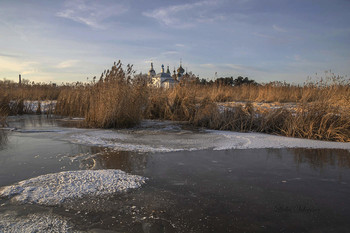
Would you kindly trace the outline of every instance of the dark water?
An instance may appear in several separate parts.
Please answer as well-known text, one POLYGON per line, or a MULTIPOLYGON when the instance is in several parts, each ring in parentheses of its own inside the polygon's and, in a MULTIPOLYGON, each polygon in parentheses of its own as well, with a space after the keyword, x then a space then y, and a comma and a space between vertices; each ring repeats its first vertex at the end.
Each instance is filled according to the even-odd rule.
POLYGON ((37 119, 22 118, 25 123, 15 122, 20 129, 32 129, 34 123, 41 132, 22 132, 0 131, 0 186, 8 185, 14 182, 43 174, 66 170, 91 169, 120 169, 127 172, 148 177, 149 181, 141 188, 127 193, 70 201, 59 207, 49 207, 33 205, 20 205, 5 199, 0 200, 0 213, 12 210, 21 215, 37 212, 50 212, 68 219, 74 226, 75 230, 98 232, 313 232, 350 232, 350 152, 346 150, 308 149, 255 149, 216 151, 210 150, 186 152, 155 153, 117 152, 95 147, 79 146, 51 136, 57 131, 64 130, 64 122, 43 120, 39 125, 37 119), (84 157, 83 155, 96 153, 95 157, 84 157))

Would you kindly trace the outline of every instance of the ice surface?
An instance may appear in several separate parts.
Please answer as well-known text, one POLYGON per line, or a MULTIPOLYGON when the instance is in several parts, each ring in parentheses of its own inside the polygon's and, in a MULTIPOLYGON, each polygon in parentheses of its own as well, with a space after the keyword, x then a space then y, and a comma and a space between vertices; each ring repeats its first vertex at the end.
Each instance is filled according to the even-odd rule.
POLYGON ((44 205, 59 205, 67 199, 75 198, 79 198, 86 195, 96 196, 118 192, 122 192, 131 189, 140 187, 145 182, 147 178, 135 175, 131 175, 119 170, 83 170, 81 171, 68 171, 44 175, 27 180, 25 180, 13 185, 1 188, 0 191, 0 197, 12 197, 12 200, 24 203, 36 203, 44 205))
POLYGON ((46 214, 42 213, 30 214, 26 216, 17 216, 16 212, 10 211, 12 212, 0 213, 0 232, 14 232, 18 233, 37 232, 77 232, 73 231, 72 227, 68 221, 60 216, 48 213, 46 214))
POLYGON ((216 135, 220 137, 223 137, 227 140, 223 140, 219 145, 214 148, 215 150, 236 149, 249 149, 272 148, 302 148, 325 149, 350 149, 350 143, 346 143, 325 141, 304 139, 299 138, 295 138, 280 136, 258 133, 244 133, 225 131, 207 130, 208 133, 216 135))
POLYGON ((197 150, 211 149, 215 150, 238 149, 280 148, 311 148, 350 149, 350 143, 329 142, 323 141, 302 139, 286 137, 257 133, 243 133, 227 131, 210 130, 194 131, 181 129, 181 127, 175 123, 167 122, 160 123, 156 121, 148 121, 137 128, 118 130, 98 130, 82 131, 70 134, 69 139, 74 143, 97 146, 108 147, 116 150, 146 152, 166 152, 186 150, 190 151, 197 150))

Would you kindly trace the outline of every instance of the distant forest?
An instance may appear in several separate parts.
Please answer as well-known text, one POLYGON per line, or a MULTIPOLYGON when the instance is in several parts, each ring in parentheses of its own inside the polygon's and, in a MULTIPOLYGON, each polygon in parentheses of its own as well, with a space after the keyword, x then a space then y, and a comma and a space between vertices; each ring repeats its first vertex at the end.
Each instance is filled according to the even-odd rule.
POLYGON ((221 77, 214 80, 207 81, 206 79, 197 79, 197 83, 201 84, 202 85, 214 85, 233 86, 238 86, 250 84, 251 85, 258 85, 258 83, 254 80, 250 79, 247 77, 238 76, 238 77, 234 79, 232 76, 230 77, 221 77))

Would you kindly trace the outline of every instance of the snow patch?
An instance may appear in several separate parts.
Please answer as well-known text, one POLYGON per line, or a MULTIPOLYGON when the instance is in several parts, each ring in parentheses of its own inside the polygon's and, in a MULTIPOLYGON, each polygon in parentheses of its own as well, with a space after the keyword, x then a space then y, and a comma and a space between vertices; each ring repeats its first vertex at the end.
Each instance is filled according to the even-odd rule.
POLYGON ((77 232, 72 230, 72 227, 67 220, 57 215, 51 214, 38 214, 38 213, 20 217, 14 212, 9 212, 5 213, 0 213, 0 232, 15 232, 19 233, 34 232, 77 232))
POLYGON ((225 131, 211 130, 207 130, 208 133, 213 134, 227 139, 221 141, 220 145, 214 147, 214 150, 237 149, 252 149, 275 148, 300 148, 323 149, 343 149, 350 150, 350 143, 346 143, 325 141, 313 140, 272 135, 259 133, 244 133, 225 131))
POLYGON ((86 195, 97 196, 119 192, 127 191, 129 189, 139 188, 147 179, 147 178, 135 175, 131 175, 119 170, 84 170, 80 171, 68 171, 44 175, 27 180, 22 181, 10 186, 4 187, 0 189, 0 197, 13 197, 12 200, 24 203, 36 203, 44 205, 58 205, 62 203, 67 199, 76 198, 80 198, 86 195))
POLYGON ((137 128, 118 130, 106 130, 80 131, 69 134, 68 138, 71 142, 85 145, 107 147, 115 150, 145 152, 164 152, 185 151, 204 150, 211 149, 216 150, 239 149, 253 149, 276 148, 304 148, 327 149, 350 149, 350 143, 345 143, 324 141, 295 138, 280 136, 258 133, 244 133, 228 131, 210 130, 202 130, 198 131, 182 130, 178 125, 168 122, 161 123, 148 121, 137 128))

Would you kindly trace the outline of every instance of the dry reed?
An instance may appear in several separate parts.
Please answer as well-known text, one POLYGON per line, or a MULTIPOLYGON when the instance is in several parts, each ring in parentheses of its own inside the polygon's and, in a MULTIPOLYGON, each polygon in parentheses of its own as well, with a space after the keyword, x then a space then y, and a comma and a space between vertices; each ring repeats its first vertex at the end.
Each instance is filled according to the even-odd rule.
POLYGON ((144 83, 132 82, 131 78, 133 74, 132 66, 128 65, 126 71, 123 70, 121 62, 119 62, 114 64, 111 69, 104 72, 98 82, 77 87, 72 90, 68 90, 62 91, 58 98, 56 109, 56 114, 64 115, 85 117, 86 127, 110 128, 131 127, 139 123, 143 115, 143 111, 146 107, 147 99, 147 87, 144 83))
POLYGON ((126 70, 122 69, 122 64, 118 61, 111 69, 104 72, 98 81, 85 84, 66 85, 59 87, 54 87, 50 85, 17 85, 5 83, 0 83, 1 94, 0 99, 0 115, 4 120, 8 114, 19 114, 23 112, 23 101, 29 99, 41 101, 46 98, 57 99, 55 114, 74 117, 85 117, 85 126, 89 127, 110 128, 131 127, 139 123, 142 118, 188 121, 193 125, 213 129, 247 132, 253 131, 295 137, 345 142, 350 142, 350 84, 338 77, 333 76, 329 81, 322 81, 306 84, 301 86, 278 82, 274 82, 261 85, 250 85, 234 86, 200 85, 193 82, 185 82, 170 89, 154 88, 147 85, 148 81, 143 78, 136 79, 131 66, 127 66, 126 70), (296 102, 296 109, 290 109, 282 107, 277 109, 258 109, 249 103, 254 102, 296 102), (236 101, 246 102, 247 104, 224 109, 220 109, 216 102, 227 102, 236 101))

